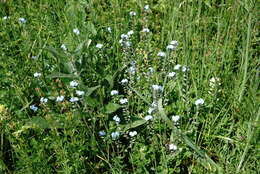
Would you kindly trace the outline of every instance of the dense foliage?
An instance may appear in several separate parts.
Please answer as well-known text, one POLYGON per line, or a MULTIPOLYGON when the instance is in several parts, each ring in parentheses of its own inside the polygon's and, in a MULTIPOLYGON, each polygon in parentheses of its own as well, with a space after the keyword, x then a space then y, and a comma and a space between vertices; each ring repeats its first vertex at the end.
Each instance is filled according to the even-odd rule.
POLYGON ((231 173, 259 174, 259 114, 259 30, 258 5, 256 0, 211 0, 126 0, 26 0, 20 1, 9 0, 0 3, 0 174, 57 173, 76 174, 93 173, 139 173, 231 173))

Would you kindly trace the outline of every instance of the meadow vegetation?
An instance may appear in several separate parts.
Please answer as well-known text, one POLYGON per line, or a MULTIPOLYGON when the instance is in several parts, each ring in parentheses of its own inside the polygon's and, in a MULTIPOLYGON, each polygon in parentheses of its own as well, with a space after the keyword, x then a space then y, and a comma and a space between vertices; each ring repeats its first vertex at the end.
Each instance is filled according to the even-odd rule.
POLYGON ((259 132, 260 99, 259 94, 259 13, 259 3, 255 0, 87 0, 27 0, 19 1, 9 0, 0 4, 0 174, 51 174, 55 173, 74 174, 111 174, 143 173, 168 174, 240 173, 247 174, 260 173, 259 132))

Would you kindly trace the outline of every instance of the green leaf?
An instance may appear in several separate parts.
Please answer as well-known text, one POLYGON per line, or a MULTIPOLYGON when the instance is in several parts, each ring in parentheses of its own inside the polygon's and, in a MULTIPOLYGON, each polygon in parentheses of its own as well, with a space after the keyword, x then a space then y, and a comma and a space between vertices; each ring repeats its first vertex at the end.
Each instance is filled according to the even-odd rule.
POLYGON ((71 62, 62 62, 61 65, 62 68, 61 69, 62 72, 68 73, 72 74, 72 73, 76 72, 76 69, 73 63, 71 62))
POLYGON ((0 159, 0 171, 2 171, 7 168, 4 162, 0 159))
POLYGON ((68 21, 70 21, 70 23, 72 26, 76 26, 78 23, 82 23, 84 22, 86 18, 85 7, 78 2, 76 1, 68 1, 65 11, 66 16, 68 21))
POLYGON ((92 35, 94 36, 98 33, 97 32, 93 23, 92 22, 88 22, 87 27, 92 35))
POLYGON ((93 107, 97 107, 99 105, 99 101, 98 103, 97 99, 92 98, 88 96, 89 97, 85 97, 85 103, 89 106, 93 107))
POLYGON ((118 110, 120 107, 121 109, 121 105, 113 103, 110 103, 106 105, 105 108, 105 113, 109 114, 114 112, 118 110))
POLYGON ((74 52, 74 55, 80 55, 84 49, 89 47, 92 41, 91 39, 88 39, 79 44, 74 52))
POLYGON ((118 69, 117 70, 113 75, 107 75, 105 78, 108 82, 110 86, 110 89, 113 89, 114 85, 114 82, 116 78, 118 75, 119 74, 128 66, 125 65, 123 66, 118 69))
POLYGON ((150 105, 149 101, 141 94, 136 90, 134 88, 130 87, 129 88, 137 94, 146 104, 150 105))
POLYGON ((52 47, 48 47, 44 48, 44 49, 51 53, 54 57, 59 59, 62 58, 67 59, 68 57, 65 53, 61 52, 56 49, 52 47))
POLYGON ((108 82, 110 86, 110 89, 113 89, 114 84, 114 80, 112 75, 107 75, 105 78, 108 82))
POLYGON ((87 97, 91 95, 94 91, 100 87, 100 85, 97 86, 93 87, 91 87, 86 89, 85 97, 87 97))
POLYGON ((36 127, 37 128, 41 128, 43 129, 50 128, 50 124, 45 119, 41 117, 32 117, 34 118, 30 119, 29 123, 28 121, 26 125, 31 127, 32 128, 36 127))
POLYGON ((79 77, 73 74, 68 74, 56 72, 53 73, 45 77, 48 78, 73 78, 74 79, 79 77))
POLYGON ((136 120, 131 123, 124 125, 122 125, 124 131, 126 131, 130 129, 138 127, 146 123, 147 121, 143 119, 138 118, 138 120, 136 120))

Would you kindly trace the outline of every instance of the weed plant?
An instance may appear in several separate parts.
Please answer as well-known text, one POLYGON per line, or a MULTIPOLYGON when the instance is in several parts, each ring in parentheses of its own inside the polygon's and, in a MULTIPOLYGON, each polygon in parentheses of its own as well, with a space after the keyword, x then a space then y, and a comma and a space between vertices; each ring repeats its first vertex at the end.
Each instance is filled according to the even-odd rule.
POLYGON ((259 173, 259 114, 259 18, 257 14, 260 5, 254 0, 242 0, 238 1, 228 0, 143 0, 40 0, 36 1, 26 0, 20 1, 9 0, 0 2, 0 159, 0 174, 43 174, 62 173, 69 174, 102 173, 107 174, 148 173, 164 174, 207 173, 248 174, 259 173))

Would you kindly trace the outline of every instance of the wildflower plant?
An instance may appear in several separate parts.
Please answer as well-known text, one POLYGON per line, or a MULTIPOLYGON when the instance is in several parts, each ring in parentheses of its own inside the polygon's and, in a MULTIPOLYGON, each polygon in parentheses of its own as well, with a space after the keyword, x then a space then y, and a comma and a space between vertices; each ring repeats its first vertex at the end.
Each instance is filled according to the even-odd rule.
POLYGON ((0 4, 0 37, 1 42, 0 55, 3 59, 0 63, 0 98, 0 173, 154 173, 232 173, 237 172, 251 173, 256 171, 255 125, 259 119, 257 92, 257 82, 247 76, 249 74, 257 77, 256 46, 255 8, 242 0, 235 11, 233 2, 188 2, 168 0, 164 1, 132 1, 122 3, 118 1, 77 1, 59 2, 45 1, 41 3, 33 2, 23 2, 0 4), (241 20, 237 20, 236 16, 241 16, 241 20))

